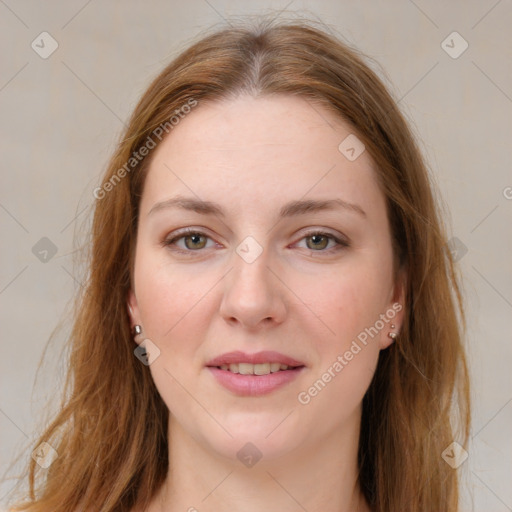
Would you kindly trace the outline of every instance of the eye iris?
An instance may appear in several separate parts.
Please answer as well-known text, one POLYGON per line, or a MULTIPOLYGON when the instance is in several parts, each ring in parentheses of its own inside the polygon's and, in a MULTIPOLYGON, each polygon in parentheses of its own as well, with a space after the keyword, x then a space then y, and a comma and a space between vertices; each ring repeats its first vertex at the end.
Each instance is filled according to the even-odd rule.
POLYGON ((204 236, 196 233, 197 234, 193 234, 185 236, 185 245, 186 245, 188 249, 199 249, 203 248, 206 241, 204 236), (191 247, 189 243, 187 242, 191 239, 194 239, 197 241, 192 243, 194 244, 199 243, 197 240, 202 238, 203 240, 203 245, 199 247, 195 246, 191 247))
POLYGON ((309 242, 308 244, 308 248, 321 249, 327 247, 328 241, 328 237, 324 236, 325 235, 315 234, 317 235, 312 235, 308 237, 308 240, 321 239, 326 243, 319 245, 314 242, 312 243, 314 243, 313 247, 309 247, 309 242))

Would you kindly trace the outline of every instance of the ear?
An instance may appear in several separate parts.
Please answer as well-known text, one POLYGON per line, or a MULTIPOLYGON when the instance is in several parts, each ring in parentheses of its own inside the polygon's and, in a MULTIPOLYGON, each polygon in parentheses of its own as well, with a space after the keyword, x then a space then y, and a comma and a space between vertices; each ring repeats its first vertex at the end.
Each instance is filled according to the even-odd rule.
POLYGON ((405 315, 405 308, 406 288, 407 282, 405 269, 401 269, 397 272, 397 276, 385 314, 387 322, 381 333, 380 340, 380 349, 387 349, 394 341, 394 339, 389 337, 389 333, 396 333, 398 336, 402 329, 405 315), (390 327, 394 324, 394 328, 390 327))
POLYGON ((130 319, 132 329, 135 325, 140 324, 140 316, 137 301, 135 294, 131 288, 128 293, 127 304, 128 312, 130 319))

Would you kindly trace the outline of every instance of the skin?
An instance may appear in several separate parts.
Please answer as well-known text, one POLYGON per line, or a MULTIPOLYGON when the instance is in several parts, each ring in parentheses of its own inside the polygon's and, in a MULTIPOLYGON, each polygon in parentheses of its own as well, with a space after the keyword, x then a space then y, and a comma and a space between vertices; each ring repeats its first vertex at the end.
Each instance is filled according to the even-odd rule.
POLYGON ((373 161, 365 150, 355 161, 349 161, 337 147, 353 130, 323 107, 292 96, 254 97, 244 95, 222 102, 199 104, 155 150, 141 199, 133 287, 128 298, 133 324, 141 324, 144 336, 157 346, 161 353, 149 367, 157 388, 169 409, 169 476, 149 508, 150 512, 180 510, 257 512, 262 510, 343 512, 370 510, 358 489, 356 463, 362 399, 372 379, 380 352, 393 343, 387 333, 400 330, 404 309, 382 328, 324 388, 305 405, 298 402, 298 394, 309 389, 348 349, 360 333, 371 326, 396 303, 403 304, 404 289, 400 276, 394 280, 392 247, 384 197, 377 184, 373 161), (235 349, 251 353, 272 349, 304 362, 306 368, 295 380, 267 395, 242 398, 223 388, 204 366, 210 359, 235 349), (363 209, 364 215, 347 207, 278 218, 279 209, 290 200, 339 198, 363 209), (154 204, 181 195, 219 203, 225 211, 225 217, 165 207, 149 214, 154 204), (252 236, 264 251, 250 264, 235 251, 247 236, 252 236), (263 456, 253 467, 245 467, 236 454, 247 442, 254 444, 263 456), (162 244, 185 226, 197 229, 207 236, 179 238, 170 247, 162 244), (349 243, 348 247, 306 232, 316 228, 349 243))

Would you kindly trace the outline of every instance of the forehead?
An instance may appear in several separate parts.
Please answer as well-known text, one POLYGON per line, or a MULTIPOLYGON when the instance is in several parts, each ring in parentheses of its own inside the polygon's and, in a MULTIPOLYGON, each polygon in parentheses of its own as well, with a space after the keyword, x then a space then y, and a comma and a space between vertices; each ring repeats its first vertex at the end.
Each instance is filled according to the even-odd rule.
POLYGON ((176 194, 194 195, 201 199, 221 201, 235 209, 257 214, 288 201, 301 198, 328 198, 339 197, 345 200, 365 204, 367 208, 384 207, 384 199, 377 184, 373 161, 365 150, 355 160, 348 158, 339 147, 347 139, 353 141, 354 134, 350 125, 321 106, 298 97, 279 95, 256 98, 249 96, 214 102, 200 103, 174 127, 170 133, 156 149, 146 179, 140 213, 148 211, 155 202, 164 200, 176 194))

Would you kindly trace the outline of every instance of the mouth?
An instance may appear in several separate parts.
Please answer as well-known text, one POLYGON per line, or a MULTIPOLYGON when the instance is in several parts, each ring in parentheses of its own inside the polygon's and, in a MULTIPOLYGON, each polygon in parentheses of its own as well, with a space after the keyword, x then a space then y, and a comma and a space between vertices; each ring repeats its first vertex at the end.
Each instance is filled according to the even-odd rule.
POLYGON ((216 382, 232 393, 238 396, 258 396, 270 393, 295 380, 306 367, 304 363, 289 356, 275 351, 265 351, 249 354, 239 351, 234 351, 218 356, 206 364, 206 368, 214 378, 216 382))
POLYGON ((260 363, 256 364, 246 363, 238 363, 224 364, 217 366, 209 366, 217 369, 229 372, 234 374, 262 376, 286 371, 293 371, 304 367, 304 365, 293 366, 277 362, 269 362, 265 363, 260 363))

